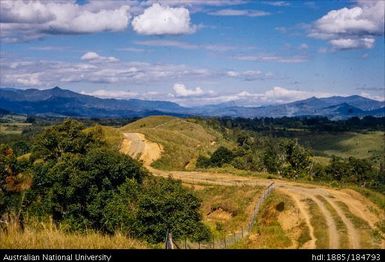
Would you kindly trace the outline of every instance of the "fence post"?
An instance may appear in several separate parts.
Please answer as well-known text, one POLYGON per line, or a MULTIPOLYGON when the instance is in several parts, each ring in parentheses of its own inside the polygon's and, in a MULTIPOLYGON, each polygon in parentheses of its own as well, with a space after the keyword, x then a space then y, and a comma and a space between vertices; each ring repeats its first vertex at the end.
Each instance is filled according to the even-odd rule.
POLYGON ((184 248, 187 249, 186 240, 186 236, 184 239, 184 248))

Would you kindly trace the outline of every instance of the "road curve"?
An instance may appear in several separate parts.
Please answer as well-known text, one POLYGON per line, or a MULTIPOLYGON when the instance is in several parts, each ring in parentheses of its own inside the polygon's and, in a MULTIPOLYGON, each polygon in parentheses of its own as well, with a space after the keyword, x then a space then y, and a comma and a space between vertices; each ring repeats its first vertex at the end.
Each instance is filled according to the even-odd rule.
POLYGON ((312 215, 303 200, 307 198, 311 198, 319 208, 327 223, 327 232, 329 240, 329 248, 337 248, 341 247, 340 238, 336 222, 331 214, 317 196, 324 197, 347 228, 347 237, 349 240, 349 248, 385 248, 385 240, 380 243, 374 243, 370 246, 362 246, 361 242, 359 229, 355 228, 353 223, 340 208, 338 202, 345 203, 352 213, 370 225, 371 229, 375 229, 375 224, 385 216, 384 212, 378 208, 368 200, 357 192, 350 190, 337 190, 322 186, 275 179, 275 180, 252 177, 244 177, 223 173, 176 171, 166 171, 155 169, 150 166, 152 162, 160 158, 163 148, 161 145, 146 140, 143 134, 137 133, 124 133, 124 139, 122 145, 121 152, 143 161, 144 165, 148 168, 150 172, 157 176, 166 177, 172 177, 190 183, 202 183, 220 185, 229 185, 234 186, 249 185, 268 186, 273 180, 276 185, 276 189, 292 198, 300 211, 301 215, 309 229, 310 239, 302 248, 317 248, 316 243, 316 237, 314 234, 314 227, 318 226, 311 223, 312 215))

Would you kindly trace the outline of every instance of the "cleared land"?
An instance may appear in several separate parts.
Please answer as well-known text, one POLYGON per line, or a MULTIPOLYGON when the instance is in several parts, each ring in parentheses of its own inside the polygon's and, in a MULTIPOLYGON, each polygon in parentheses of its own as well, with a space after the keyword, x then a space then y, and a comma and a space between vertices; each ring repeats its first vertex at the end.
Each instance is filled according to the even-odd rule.
MULTIPOLYGON (((295 182, 243 176, 242 177, 227 173, 168 171, 160 170, 150 166, 150 160, 144 163, 154 175, 179 179, 188 184, 205 185, 239 186, 264 187, 274 181, 278 192, 291 198, 292 208, 288 210, 288 214, 295 215, 301 226, 300 233, 297 240, 285 243, 284 247, 319 248, 374 248, 385 247, 385 242, 378 226, 385 216, 385 212, 361 194, 353 190, 338 190, 318 185, 311 186, 295 182), (336 232, 338 228, 344 228, 347 232, 342 236, 336 232), (342 241, 348 239, 348 244, 342 241)), ((150 136, 142 136, 137 133, 126 132, 124 142, 125 148, 121 151, 134 157, 146 156, 147 152, 145 144, 159 143, 159 139, 152 140, 150 136), (138 144, 132 148, 132 144, 138 144)), ((164 146, 165 153, 161 149, 163 144, 159 144, 159 151, 155 153, 159 158, 152 160, 157 161, 163 158, 162 154, 166 154, 169 148, 164 146)), ((272 226, 277 229, 281 228, 286 234, 290 236, 289 230, 284 230, 283 221, 281 225, 272 226)), ((174 133, 167 135, 167 131, 163 130, 162 136, 169 136, 168 141, 172 140, 174 133)), ((260 249, 265 245, 245 245, 260 249)), ((221 216, 225 218, 228 214, 221 212, 221 216)), ((130 128, 126 128, 122 131, 130 131, 130 128)), ((153 128, 152 137, 156 136, 153 128)), ((157 123, 159 126, 168 124, 157 123)), ((131 126, 137 126, 136 122, 131 126)))
POLYGON ((359 133, 348 132, 344 133, 340 133, 336 134, 325 133, 314 135, 307 135, 299 136, 299 141, 303 144, 312 148, 315 154, 328 155, 334 155, 342 157, 347 157, 366 158, 370 157, 374 154, 379 153, 384 151, 384 148, 383 148, 385 136, 384 132, 373 132, 359 133))
POLYGON ((148 140, 162 145, 164 151, 159 159, 153 162, 152 166, 164 170, 190 170, 194 168, 196 160, 200 154, 204 155, 214 151, 219 145, 228 144, 219 133, 214 130, 205 128, 198 124, 192 120, 166 116, 157 116, 153 117, 148 117, 129 124, 119 129, 124 133, 139 133, 144 135, 148 140))

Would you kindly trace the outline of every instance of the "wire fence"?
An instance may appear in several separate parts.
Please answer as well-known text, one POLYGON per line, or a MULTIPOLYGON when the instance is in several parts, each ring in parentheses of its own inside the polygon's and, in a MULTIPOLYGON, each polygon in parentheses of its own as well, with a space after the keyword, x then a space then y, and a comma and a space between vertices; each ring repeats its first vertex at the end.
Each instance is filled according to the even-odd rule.
POLYGON ((181 241, 173 241, 176 247, 182 249, 224 249, 228 248, 234 244, 250 234, 256 222, 257 216, 264 202, 274 189, 275 185, 273 181, 272 183, 268 185, 258 200, 255 206, 246 226, 240 228, 238 231, 226 234, 222 237, 218 239, 213 237, 210 242, 190 242, 189 240, 185 239, 181 241))

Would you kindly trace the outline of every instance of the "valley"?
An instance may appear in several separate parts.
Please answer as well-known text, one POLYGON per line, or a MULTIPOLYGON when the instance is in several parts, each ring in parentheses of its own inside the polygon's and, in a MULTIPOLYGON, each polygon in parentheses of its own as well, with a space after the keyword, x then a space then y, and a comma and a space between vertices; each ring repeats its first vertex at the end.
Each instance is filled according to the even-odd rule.
POLYGON ((294 182, 275 179, 264 179, 252 177, 238 176, 231 174, 224 173, 181 171, 165 171, 151 167, 152 163, 162 157, 163 145, 148 141, 141 133, 124 133, 122 152, 141 160, 154 176, 171 177, 182 181, 187 184, 198 185, 205 185, 236 186, 241 188, 247 186, 262 188, 267 186, 273 181, 276 186, 276 192, 290 198, 294 205, 288 212, 299 214, 297 224, 305 223, 310 239, 297 248, 384 248, 385 243, 377 226, 385 216, 384 210, 382 210, 357 192, 350 189, 334 189, 316 184, 294 182), (358 225, 353 223, 354 219, 361 221, 358 225), (341 233, 340 228, 346 228, 341 233), (317 209, 318 215, 313 214, 317 209), (327 239, 321 241, 322 237, 327 239))

